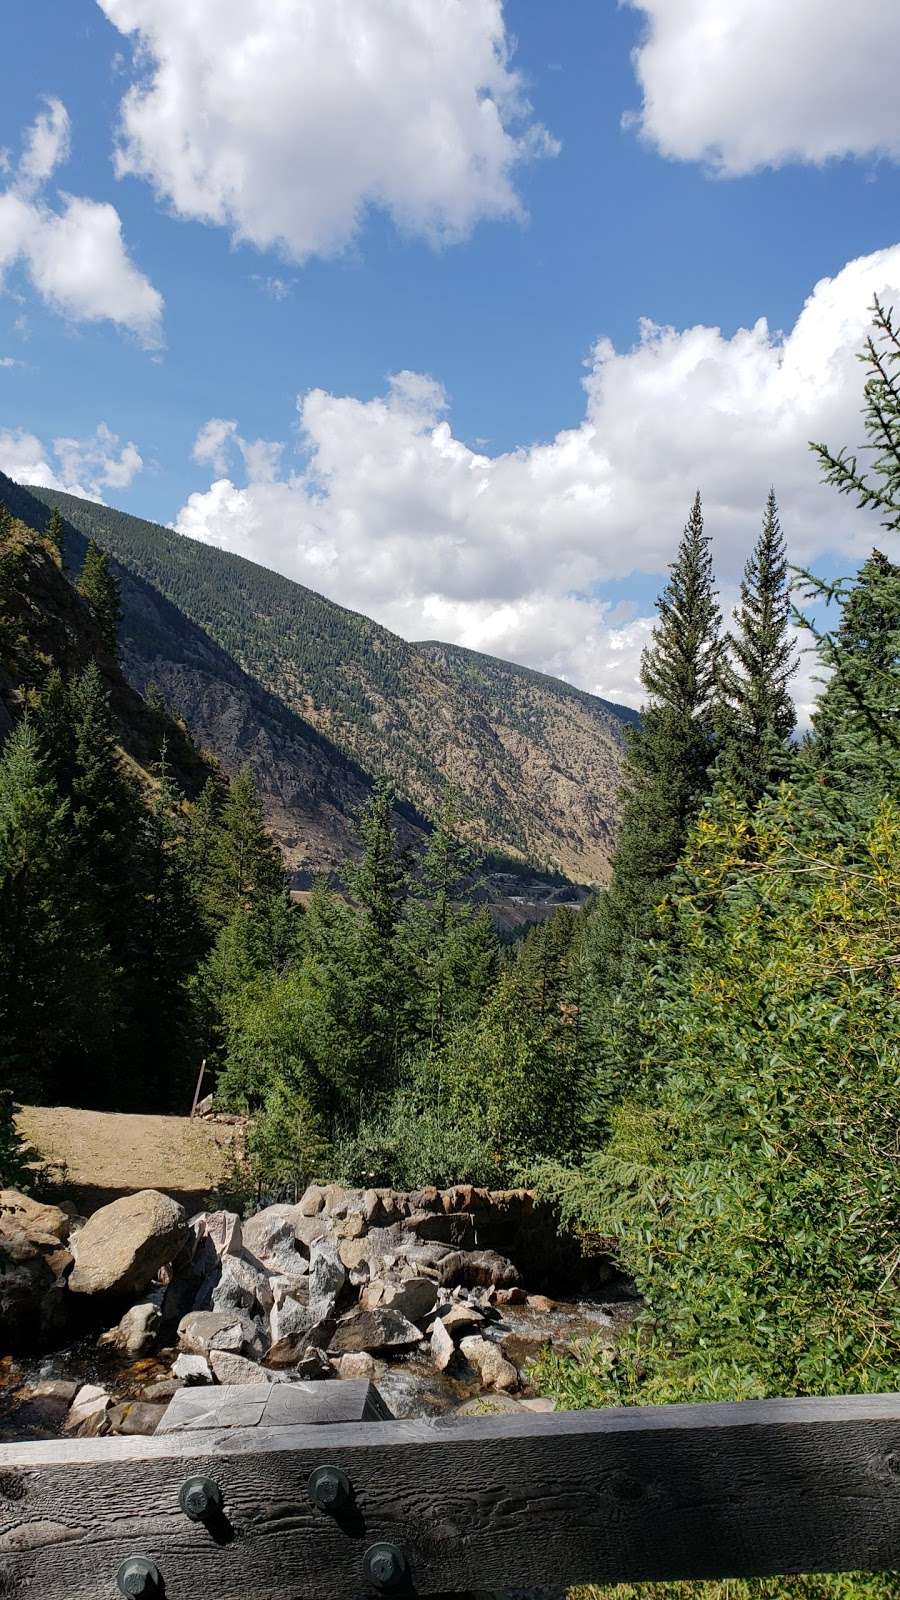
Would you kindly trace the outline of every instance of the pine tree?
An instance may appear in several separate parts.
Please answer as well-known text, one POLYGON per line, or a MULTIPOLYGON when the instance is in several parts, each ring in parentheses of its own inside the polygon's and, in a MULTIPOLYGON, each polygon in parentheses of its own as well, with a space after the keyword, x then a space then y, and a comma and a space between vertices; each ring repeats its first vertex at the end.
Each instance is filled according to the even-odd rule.
MULTIPOLYGON (((256 910, 272 896, 283 897, 285 890, 285 876, 280 852, 266 830, 262 805, 251 768, 245 765, 230 784, 221 809, 221 825, 211 869, 211 890, 222 920, 227 920, 236 910, 256 910)), ((203 806, 208 811, 214 803, 211 790, 203 806)))
POLYGON ((407 990, 403 944, 398 935, 407 889, 404 859, 398 847, 392 819, 394 793, 388 780, 379 779, 359 820, 364 849, 362 860, 350 874, 350 888, 359 907, 355 954, 355 994, 354 1021, 361 1063, 365 1062, 376 1085, 386 1086, 396 1067, 403 1034, 403 1002, 407 990))
POLYGON ((83 566, 77 584, 78 591, 90 605, 97 623, 104 649, 111 655, 116 654, 118 630, 121 614, 120 584, 110 567, 108 556, 92 538, 88 543, 83 566))
POLYGON ((50 514, 45 535, 59 557, 61 564, 63 557, 63 525, 61 515, 57 507, 52 507, 50 514))
POLYGON ((640 729, 630 735, 624 763, 622 816, 610 888, 599 902, 590 933, 591 960, 602 988, 615 982, 640 946, 663 885, 676 866, 689 828, 711 786, 710 770, 715 754, 717 695, 721 661, 720 622, 709 545, 698 491, 667 584, 658 602, 659 619, 641 663, 641 678, 648 697, 640 729))
POLYGON ((473 853, 457 835, 457 806, 453 791, 448 789, 439 818, 430 837, 404 918, 403 939, 409 962, 408 1008, 411 1032, 433 1049, 442 1046, 451 1027, 474 1014, 495 975, 498 956, 497 940, 484 913, 477 916, 470 901, 465 898, 473 872, 473 853))
POLYGON ((0 1056, 4 1063, 5 1082, 20 1092, 38 1093, 52 1080, 65 1025, 67 980, 79 948, 70 949, 73 928, 70 921, 71 867, 66 835, 66 806, 54 784, 34 725, 24 717, 9 735, 0 758, 0 1056))
POLYGON ((734 614, 736 631, 727 638, 730 655, 722 664, 724 747, 716 768, 719 779, 751 809, 788 774, 791 766, 790 738, 796 719, 789 683, 797 668, 797 650, 790 633, 790 597, 787 559, 774 491, 770 489, 760 536, 745 566, 738 607, 734 614))
POLYGON ((8 538, 12 532, 13 522, 12 513, 4 502, 0 499, 0 543, 8 538))
POLYGON ((829 676, 813 718, 813 740, 805 752, 802 770, 814 783, 840 832, 856 828, 886 794, 900 794, 900 567, 876 549, 863 565, 851 587, 843 581, 829 584, 806 574, 803 579, 807 596, 843 602, 838 629, 826 633, 804 618, 800 621, 811 632, 829 676))

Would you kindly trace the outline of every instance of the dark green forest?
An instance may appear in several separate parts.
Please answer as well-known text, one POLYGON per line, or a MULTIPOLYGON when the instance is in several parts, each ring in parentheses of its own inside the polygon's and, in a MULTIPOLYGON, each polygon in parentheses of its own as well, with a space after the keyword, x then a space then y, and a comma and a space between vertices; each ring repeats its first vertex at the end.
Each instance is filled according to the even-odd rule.
MULTIPOLYGON (((396 833, 390 785, 381 780, 358 822, 363 849, 344 896, 322 882, 302 909, 292 902, 248 772, 229 783, 196 752, 180 777, 168 752, 186 734, 156 702, 160 748, 145 767, 128 756, 112 705, 117 580, 100 548, 91 545, 74 598, 97 655, 70 672, 29 643, 28 582, 49 563, 62 586, 57 530, 38 536, 0 512, 0 634, 13 714, 0 761, 0 1024, 9 1086, 17 1097, 184 1109, 200 1059, 214 1066, 219 1104, 253 1113, 252 1168, 269 1192, 320 1177, 402 1185, 470 1180, 499 1186, 525 1179, 556 1199, 566 1225, 582 1236, 612 1236, 645 1301, 636 1325, 616 1348, 543 1359, 541 1385, 567 1406, 900 1389, 900 564, 876 548, 852 578, 828 583, 789 569, 774 491, 764 502, 733 617, 722 619, 700 494, 687 511, 642 668, 646 710, 627 738, 622 812, 611 884, 580 911, 565 910, 509 948, 463 894, 478 866, 460 836, 457 798, 447 790, 424 857, 405 858, 396 833), (823 674, 810 732, 797 738, 791 688, 801 646, 817 650, 823 674)), ((864 359, 864 452, 813 445, 824 479, 880 521, 889 553, 900 534, 900 341, 890 315, 878 305, 864 359)), ((818 1579, 727 1587, 727 1594, 890 1595, 891 1579, 818 1579)), ((7 1111, 0 1156, 10 1177, 18 1156, 7 1111)), ((663 1584, 656 1599, 689 1591, 663 1584)))

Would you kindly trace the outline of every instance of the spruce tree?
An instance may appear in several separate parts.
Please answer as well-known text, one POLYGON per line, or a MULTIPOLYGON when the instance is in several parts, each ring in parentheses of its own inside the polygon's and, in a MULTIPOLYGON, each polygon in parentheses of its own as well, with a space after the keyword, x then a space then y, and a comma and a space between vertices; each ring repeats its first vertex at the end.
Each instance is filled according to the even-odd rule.
POLYGON ((689 828, 711 786, 717 716, 717 692, 721 663, 720 620, 709 545, 698 491, 668 581, 658 603, 659 618, 641 664, 641 679, 648 696, 640 728, 629 736, 624 765, 622 814, 610 888, 600 899, 589 937, 594 974, 603 989, 615 983, 643 942, 664 883, 676 867, 689 828))
POLYGON ((57 507, 52 507, 46 530, 46 537, 59 557, 61 564, 63 557, 63 525, 61 515, 57 507))
POLYGON ((407 988, 403 944, 398 935, 407 890, 406 862, 397 844, 393 823, 393 788, 386 779, 378 779, 359 823, 364 849, 362 860, 350 874, 350 887, 359 908, 355 954, 355 996, 354 1017, 360 1060, 366 1063, 376 1085, 386 1086, 396 1066, 403 1035, 403 1004, 407 988))
MULTIPOLYGON (((211 886, 222 919, 226 920, 238 910, 250 911, 258 908, 272 896, 283 896, 285 889, 284 870, 280 852, 266 830, 262 805, 251 768, 245 764, 230 783, 221 808, 221 823, 214 859, 211 865, 211 886)), ((211 789, 204 803, 203 825, 208 826, 210 810, 214 804, 214 795, 211 789)))
POLYGON ((116 655, 118 630, 121 614, 120 584, 110 567, 108 556, 92 538, 88 543, 83 566, 77 584, 78 591, 89 604, 96 620, 104 649, 111 655, 116 655))
POLYGON ((789 570, 774 490, 770 490, 759 538, 744 568, 739 605, 734 613, 735 631, 727 637, 729 655, 723 662, 722 674, 724 746, 716 770, 721 781, 750 808, 789 774, 791 763, 790 738, 796 719, 789 683, 797 668, 797 651, 790 632, 789 570))
POLYGON ((449 789, 416 876, 404 919, 403 940, 409 959, 408 1010, 411 1032, 433 1049, 442 1046, 451 1027, 474 1015, 495 974, 498 957, 497 939, 485 913, 477 914, 467 897, 474 866, 472 850, 458 837, 456 798, 449 789))
POLYGON ((4 1064, 5 1082, 21 1093, 40 1094, 52 1085, 66 1022, 68 981, 78 954, 78 941, 71 913, 71 862, 66 833, 66 803, 61 799, 44 756, 37 730, 26 717, 10 733, 0 757, 0 1057, 4 1064))

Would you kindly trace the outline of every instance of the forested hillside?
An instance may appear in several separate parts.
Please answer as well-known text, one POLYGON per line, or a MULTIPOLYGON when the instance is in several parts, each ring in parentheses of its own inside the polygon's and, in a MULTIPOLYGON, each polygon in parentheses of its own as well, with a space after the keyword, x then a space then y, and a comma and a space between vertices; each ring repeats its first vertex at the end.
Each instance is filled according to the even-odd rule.
MULTIPOLYGON (((582 882, 606 881, 612 851, 623 731, 636 715, 544 675, 489 657, 436 644, 412 645, 367 619, 251 562, 101 505, 35 488, 33 498, 60 509, 72 530, 97 539, 133 581, 123 581, 122 650, 126 672, 138 689, 153 679, 200 740, 217 752, 231 771, 245 759, 254 767, 269 817, 292 865, 329 866, 347 852, 339 818, 348 811, 352 781, 347 766, 311 756, 312 779, 303 750, 255 747, 260 695, 269 696, 270 721, 279 706, 330 741, 327 748, 367 774, 388 774, 399 794, 428 816, 438 809, 448 780, 459 796, 461 830, 486 849, 512 852, 582 882), (291 792, 312 787, 324 807, 321 828, 306 803, 291 792)), ((73 564, 79 560, 79 541, 69 534, 73 564)))

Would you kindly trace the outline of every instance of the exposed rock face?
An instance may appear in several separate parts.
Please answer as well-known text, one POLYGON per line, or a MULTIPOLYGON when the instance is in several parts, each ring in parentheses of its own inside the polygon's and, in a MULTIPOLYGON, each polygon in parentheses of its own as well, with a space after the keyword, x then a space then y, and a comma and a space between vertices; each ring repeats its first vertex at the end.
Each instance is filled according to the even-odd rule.
POLYGON ((120 1294, 143 1290, 150 1284, 161 1267, 173 1261, 188 1241, 188 1226, 184 1208, 169 1197, 152 1190, 144 1190, 116 1201, 94 1213, 79 1233, 77 1260, 68 1284, 70 1291, 81 1294, 111 1293, 120 1294))

